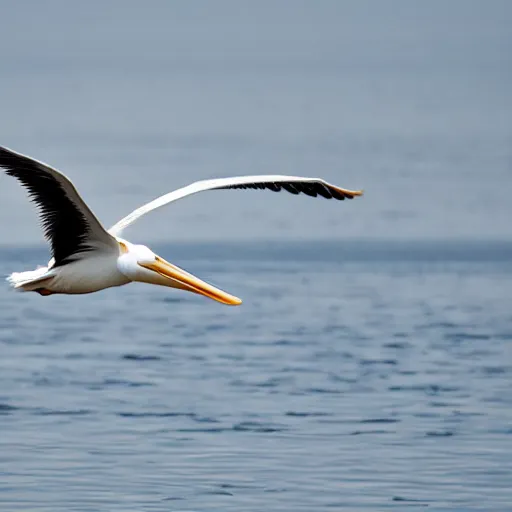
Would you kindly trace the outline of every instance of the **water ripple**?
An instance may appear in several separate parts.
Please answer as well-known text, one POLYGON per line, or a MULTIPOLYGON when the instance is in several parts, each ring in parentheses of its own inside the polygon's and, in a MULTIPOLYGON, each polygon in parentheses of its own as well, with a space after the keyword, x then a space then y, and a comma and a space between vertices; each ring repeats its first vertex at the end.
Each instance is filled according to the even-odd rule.
POLYGON ((56 297, 54 301, 0 291, 0 300, 7 327, 0 326, 0 343, 4 348, 0 362, 0 458, 5 468, 0 486, 0 507, 9 510, 170 510, 373 510, 435 506, 463 512, 482 502, 488 511, 508 511, 512 496, 506 467, 511 457, 512 411, 509 389, 512 318, 508 305, 512 290, 512 268, 496 269, 494 265, 446 266, 333 262, 321 269, 295 262, 294 272, 284 273, 269 259, 264 264, 248 262, 228 268, 196 265, 197 273, 226 284, 243 283, 244 307, 233 310, 195 297, 165 301, 167 290, 141 286, 75 298, 56 297), (267 296, 281 297, 277 302, 261 299, 263 277, 267 296))

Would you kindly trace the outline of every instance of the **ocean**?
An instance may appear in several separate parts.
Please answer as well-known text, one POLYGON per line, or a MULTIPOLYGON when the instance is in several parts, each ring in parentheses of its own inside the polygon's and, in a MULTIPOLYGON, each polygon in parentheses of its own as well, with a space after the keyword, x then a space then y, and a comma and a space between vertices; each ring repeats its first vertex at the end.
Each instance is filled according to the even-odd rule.
MULTIPOLYGON (((512 244, 388 243, 365 242, 309 244, 297 242, 276 244, 186 244, 156 247, 158 253, 197 275, 241 297, 245 303, 234 309, 185 292, 137 284, 89 295, 41 297, 0 288, 0 469, 0 510, 22 510, 111 511, 412 510, 423 507, 438 511, 509 511, 512 497, 510 462, 512 455, 512 312, 512 244)), ((43 263, 46 255, 41 249, 1 251, 0 272, 6 273, 43 263)))

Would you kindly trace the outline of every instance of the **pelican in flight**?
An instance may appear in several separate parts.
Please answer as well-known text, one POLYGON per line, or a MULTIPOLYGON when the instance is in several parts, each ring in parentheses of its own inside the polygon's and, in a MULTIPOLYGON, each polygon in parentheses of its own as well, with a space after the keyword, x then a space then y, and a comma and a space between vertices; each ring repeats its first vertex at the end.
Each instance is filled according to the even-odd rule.
POLYGON ((28 191, 30 198, 37 205, 45 236, 51 247, 52 258, 46 266, 30 271, 12 273, 7 279, 14 288, 21 291, 33 291, 45 296, 56 294, 85 294, 134 282, 141 282, 181 289, 205 296, 227 305, 240 305, 242 300, 203 281, 152 252, 148 247, 131 243, 121 237, 123 230, 142 216, 169 203, 196 193, 211 190, 236 189, 266 189, 276 192, 283 190, 296 195, 302 193, 314 197, 342 200, 362 195, 362 191, 344 189, 330 184, 321 179, 315 178, 273 175, 244 176, 199 181, 164 195, 138 208, 107 230, 103 227, 66 176, 46 164, 6 148, 0 146, 0 165, 8 175, 15 177, 28 191))

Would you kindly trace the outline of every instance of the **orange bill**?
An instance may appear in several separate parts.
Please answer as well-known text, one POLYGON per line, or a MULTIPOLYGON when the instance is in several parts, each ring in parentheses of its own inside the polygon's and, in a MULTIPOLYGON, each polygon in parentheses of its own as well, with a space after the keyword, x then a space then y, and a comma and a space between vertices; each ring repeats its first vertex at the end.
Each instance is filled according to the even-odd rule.
POLYGON ((150 263, 139 263, 141 266, 156 272, 162 276, 174 281, 173 286, 174 287, 186 290, 208 297, 214 300, 227 305, 240 305, 242 300, 215 287, 207 283, 178 267, 157 256, 155 261, 150 263))

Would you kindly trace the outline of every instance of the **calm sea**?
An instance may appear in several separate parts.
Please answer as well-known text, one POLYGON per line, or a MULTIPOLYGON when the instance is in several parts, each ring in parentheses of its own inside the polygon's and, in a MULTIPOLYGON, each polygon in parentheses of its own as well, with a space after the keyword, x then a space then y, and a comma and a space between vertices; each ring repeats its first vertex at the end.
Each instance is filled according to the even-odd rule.
MULTIPOLYGON (((161 255, 244 299, 242 307, 230 308, 191 294, 140 284, 80 297, 41 297, 0 288, 0 507, 4 511, 179 511, 412 510, 423 507, 438 511, 509 511, 511 506, 512 406, 510 387, 512 376, 512 244, 388 243, 362 242, 309 244, 296 242, 279 244, 195 244, 156 247, 161 255)), ((31 267, 46 260, 43 250, 11 250, 0 251, 0 273, 31 267)))

